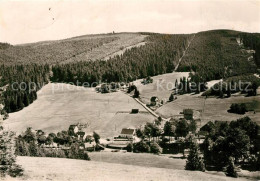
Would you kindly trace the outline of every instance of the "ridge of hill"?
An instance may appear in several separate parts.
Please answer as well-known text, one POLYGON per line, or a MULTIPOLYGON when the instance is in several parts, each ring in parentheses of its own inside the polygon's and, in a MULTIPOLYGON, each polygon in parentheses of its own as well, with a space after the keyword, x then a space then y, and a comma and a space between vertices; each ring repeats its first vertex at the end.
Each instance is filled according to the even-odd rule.
POLYGON ((123 48, 137 44, 144 41, 144 38, 147 36, 139 33, 119 33, 115 34, 109 34, 87 35, 70 38, 62 40, 46 41, 39 42, 19 45, 11 46, 7 47, 3 49, 0 48, 0 63, 11 64, 20 64, 37 63, 42 64, 46 63, 51 64, 60 63, 65 61, 66 63, 70 62, 81 61, 89 61, 103 58, 113 53, 118 51, 123 48))

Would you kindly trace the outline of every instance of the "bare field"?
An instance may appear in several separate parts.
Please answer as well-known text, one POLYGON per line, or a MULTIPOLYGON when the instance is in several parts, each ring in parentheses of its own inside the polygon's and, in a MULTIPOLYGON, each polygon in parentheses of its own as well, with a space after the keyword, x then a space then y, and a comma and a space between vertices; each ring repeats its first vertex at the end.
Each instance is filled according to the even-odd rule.
POLYGON ((164 100, 168 101, 169 98, 173 88, 175 88, 175 83, 176 79, 177 79, 179 83, 180 78, 184 77, 188 77, 189 73, 187 72, 172 72, 174 73, 169 73, 152 77, 153 81, 153 83, 148 84, 144 85, 141 83, 142 79, 137 79, 139 80, 134 81, 134 86, 135 84, 140 92, 140 96, 143 103, 148 104, 150 103, 150 98, 153 96, 157 96, 160 100, 164 100))
POLYGON ((121 92, 105 94, 96 93, 93 89, 73 86, 71 85, 59 83, 59 84, 50 83, 45 85, 39 93, 38 91, 38 98, 34 103, 18 112, 9 114, 9 118, 3 124, 9 129, 20 133, 30 126, 34 129, 41 129, 48 133, 51 132, 56 132, 68 129, 69 125, 74 124, 79 122, 84 123, 89 123, 90 125, 87 129, 90 133, 94 131, 98 132, 103 137, 111 137, 120 133, 122 128, 133 127, 137 127, 146 122, 153 121, 154 117, 147 113, 147 111, 132 98, 121 92), (145 113, 135 114, 129 114, 132 108, 136 108, 145 113))
POLYGON ((68 159, 56 158, 48 158, 26 157, 18 157, 17 162, 24 168, 25 172, 23 177, 13 179, 9 177, 4 180, 31 180, 35 181, 42 180, 59 180, 63 181, 68 180, 77 180, 81 181, 86 180, 114 180, 125 180, 129 181, 140 180, 166 180, 177 181, 181 180, 184 181, 188 180, 199 181, 205 181, 212 180, 210 181, 241 180, 246 180, 241 178, 232 178, 221 175, 216 175, 195 171, 191 171, 168 169, 163 168, 145 167, 119 164, 90 161, 68 159))

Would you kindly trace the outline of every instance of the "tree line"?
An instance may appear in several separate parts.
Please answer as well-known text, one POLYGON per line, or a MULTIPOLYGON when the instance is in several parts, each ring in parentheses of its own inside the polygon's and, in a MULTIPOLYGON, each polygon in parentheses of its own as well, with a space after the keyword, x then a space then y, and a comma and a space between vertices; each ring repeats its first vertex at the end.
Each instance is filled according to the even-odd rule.
POLYGON ((3 89, 4 108, 8 113, 17 111, 22 109, 32 103, 37 97, 37 91, 41 89, 43 85, 49 82, 49 75, 50 69, 48 65, 31 64, 27 65, 6 65, 2 64, 0 67, 0 75, 1 77, 0 82, 0 86, 3 89))

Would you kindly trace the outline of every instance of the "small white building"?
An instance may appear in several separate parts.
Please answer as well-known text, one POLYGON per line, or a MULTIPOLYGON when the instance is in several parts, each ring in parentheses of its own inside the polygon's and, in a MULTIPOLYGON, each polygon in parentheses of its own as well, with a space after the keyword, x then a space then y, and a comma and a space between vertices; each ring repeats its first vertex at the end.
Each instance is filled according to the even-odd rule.
POLYGON ((136 133, 135 129, 127 128, 123 128, 119 136, 119 137, 124 138, 130 139, 134 139, 134 138, 136 134, 136 133))

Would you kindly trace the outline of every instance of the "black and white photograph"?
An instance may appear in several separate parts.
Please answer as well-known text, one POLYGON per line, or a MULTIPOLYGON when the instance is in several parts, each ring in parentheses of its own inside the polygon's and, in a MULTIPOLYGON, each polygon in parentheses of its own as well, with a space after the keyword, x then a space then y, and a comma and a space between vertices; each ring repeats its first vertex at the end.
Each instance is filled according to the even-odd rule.
POLYGON ((7 181, 233 181, 260 181, 260 0, 0 0, 0 180, 7 181))

